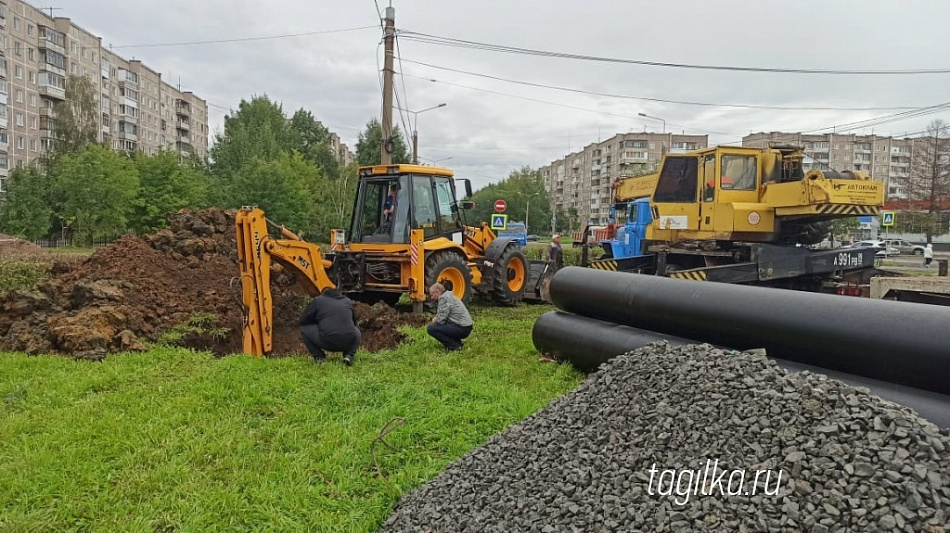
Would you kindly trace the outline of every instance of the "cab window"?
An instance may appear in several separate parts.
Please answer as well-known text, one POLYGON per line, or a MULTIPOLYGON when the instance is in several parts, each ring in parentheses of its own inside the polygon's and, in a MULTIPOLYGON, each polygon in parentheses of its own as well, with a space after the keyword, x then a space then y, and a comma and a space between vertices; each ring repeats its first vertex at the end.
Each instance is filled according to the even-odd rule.
POLYGON ((756 179, 757 171, 756 156, 734 155, 723 155, 722 158, 720 177, 721 188, 728 190, 755 190, 757 187, 756 179))
POLYGON ((438 202, 439 222, 441 233, 445 234, 461 228, 460 224, 454 210, 455 206, 453 195, 453 184, 449 178, 440 177, 438 178, 433 178, 435 184, 436 196, 438 202))
POLYGON ((697 179, 698 165, 696 157, 666 157, 654 195, 654 202, 687 203, 696 202, 697 190, 697 179))
POLYGON ((412 202, 414 214, 413 229, 423 229, 425 239, 439 235, 437 214, 432 184, 429 176, 413 176, 412 202))

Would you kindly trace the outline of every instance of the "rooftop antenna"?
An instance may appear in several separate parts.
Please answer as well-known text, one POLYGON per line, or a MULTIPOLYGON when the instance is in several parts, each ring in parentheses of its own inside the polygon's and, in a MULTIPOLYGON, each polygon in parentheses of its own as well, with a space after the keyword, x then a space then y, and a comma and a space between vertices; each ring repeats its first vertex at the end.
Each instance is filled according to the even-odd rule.
POLYGON ((40 7, 42 8, 37 8, 38 10, 45 11, 49 11, 49 14, 50 18, 54 18, 53 11, 56 10, 61 10, 64 8, 54 7, 40 7))

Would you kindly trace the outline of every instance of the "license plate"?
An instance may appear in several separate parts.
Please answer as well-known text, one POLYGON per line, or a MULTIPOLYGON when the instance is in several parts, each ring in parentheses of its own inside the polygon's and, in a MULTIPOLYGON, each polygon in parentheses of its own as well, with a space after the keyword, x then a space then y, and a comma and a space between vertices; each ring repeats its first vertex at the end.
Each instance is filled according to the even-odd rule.
POLYGON ((844 268, 864 266, 864 254, 859 252, 840 252, 835 255, 833 263, 834 266, 844 268))

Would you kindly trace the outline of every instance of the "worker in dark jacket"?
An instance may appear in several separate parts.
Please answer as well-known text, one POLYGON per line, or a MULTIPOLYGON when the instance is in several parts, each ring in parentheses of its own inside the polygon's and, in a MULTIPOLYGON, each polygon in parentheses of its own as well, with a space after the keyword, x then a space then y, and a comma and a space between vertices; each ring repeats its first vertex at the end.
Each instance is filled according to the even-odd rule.
POLYGON ((547 259, 552 265, 555 270, 563 269, 563 252, 561 246, 561 236, 558 234, 553 234, 552 241, 547 250, 547 259))
POLYGON ((441 283, 435 283, 429 289, 429 297, 439 303, 436 314, 427 328, 427 332, 441 343, 450 351, 456 351, 461 349, 463 345, 462 340, 466 338, 471 334, 473 327, 473 321, 466 307, 451 291, 447 291, 441 283))
POLYGON ((307 305, 300 318, 301 333, 303 341, 316 362, 321 363, 326 361, 325 350, 343 353, 343 361, 348 367, 353 364, 356 351, 359 347, 361 338, 352 301, 336 289, 327 288, 307 305))

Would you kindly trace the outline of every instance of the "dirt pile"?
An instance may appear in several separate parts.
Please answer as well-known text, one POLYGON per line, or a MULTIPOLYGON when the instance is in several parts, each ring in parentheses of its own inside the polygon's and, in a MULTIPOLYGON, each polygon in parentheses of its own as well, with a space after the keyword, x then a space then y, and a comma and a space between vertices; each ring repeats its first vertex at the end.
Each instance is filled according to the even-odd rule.
MULTIPOLYGON (((198 212, 184 211, 169 215, 169 228, 140 238, 128 236, 98 250, 81 264, 57 264, 35 290, 0 294, 0 349, 34 353, 66 353, 80 358, 99 359, 109 353, 145 349, 144 341, 164 341, 221 355, 242 351, 242 323, 240 286, 231 280, 237 276, 234 212, 210 209, 198 212)), ((274 309, 274 356, 305 351, 297 326, 298 316, 309 297, 280 266, 275 266, 272 278, 274 309)), ((370 351, 395 347, 404 337, 397 329, 401 324, 421 325, 422 317, 399 313, 384 304, 371 307, 356 302, 357 315, 363 334, 363 348, 370 351)))
POLYGON ((46 257, 46 252, 41 247, 28 241, 12 236, 7 235, 0 233, 0 257, 46 257))

